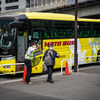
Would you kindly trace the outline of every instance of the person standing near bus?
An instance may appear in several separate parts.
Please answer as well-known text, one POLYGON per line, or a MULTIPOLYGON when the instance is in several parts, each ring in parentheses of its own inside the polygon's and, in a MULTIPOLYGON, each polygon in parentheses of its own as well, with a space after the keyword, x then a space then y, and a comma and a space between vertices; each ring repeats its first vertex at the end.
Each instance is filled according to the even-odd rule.
POLYGON ((36 49, 36 43, 37 42, 33 41, 32 40, 31 45, 28 49, 25 55, 25 61, 24 61, 27 69, 27 73, 26 78, 25 80, 27 84, 33 84, 30 80, 31 73, 32 69, 31 63, 34 58, 33 55, 34 51, 38 49, 37 47, 36 49))
MULTIPOLYGON (((55 64, 55 57, 59 58, 60 56, 57 52, 53 50, 53 44, 51 43, 48 45, 49 49, 45 51, 43 59, 45 59, 46 55, 49 54, 52 60, 52 62, 53 64, 49 66, 47 66, 48 72, 47 82, 54 83, 53 79, 52 81, 52 76, 53 68, 55 64)), ((45 62, 44 61, 44 63, 45 63, 45 62)))

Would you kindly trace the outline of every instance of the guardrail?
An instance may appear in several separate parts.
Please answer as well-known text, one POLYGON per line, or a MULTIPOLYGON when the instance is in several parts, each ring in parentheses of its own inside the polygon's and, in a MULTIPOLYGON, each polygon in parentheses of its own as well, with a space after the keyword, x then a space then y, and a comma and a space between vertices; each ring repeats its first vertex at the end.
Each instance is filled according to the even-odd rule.
MULTIPOLYGON (((63 68, 65 68, 65 66, 63 66, 63 62, 65 61, 69 62, 68 63, 69 72, 72 73, 72 60, 74 60, 74 56, 73 58, 71 58, 72 54, 70 55, 70 59, 63 59, 61 62, 61 76, 63 73, 63 68)), ((79 57, 78 59, 78 63, 80 59, 87 58, 88 59, 92 57, 100 57, 100 55, 96 55, 98 56, 91 56, 79 57)), ((78 70, 79 72, 79 62, 77 68, 78 70)), ((100 61, 96 61, 96 62, 100 62, 100 61)), ((90 61, 90 63, 91 63, 91 62, 90 61)), ((93 62, 92 61, 92 63, 93 63, 93 62)))
MULTIPOLYGON (((23 63, 17 63, 13 64, 1 64, 0 67, 2 66, 6 66, 17 65, 26 65, 23 63)), ((14 74, 23 73, 23 71, 19 72, 15 72, 7 73, 0 74, 1 77, 1 75, 5 75, 14 74)))

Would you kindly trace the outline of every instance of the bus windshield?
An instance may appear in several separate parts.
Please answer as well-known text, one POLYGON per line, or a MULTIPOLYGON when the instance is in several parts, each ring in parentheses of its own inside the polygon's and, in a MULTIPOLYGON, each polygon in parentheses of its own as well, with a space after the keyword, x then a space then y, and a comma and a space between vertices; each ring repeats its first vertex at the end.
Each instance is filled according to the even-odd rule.
MULTIPOLYGON (((7 20, 0 20, 0 47, 9 47, 13 45, 14 38, 11 40, 9 40, 9 36, 8 38, 9 34, 8 36, 8 30, 9 24, 13 21, 7 20)), ((10 35, 11 33, 11 37, 14 37, 15 29, 12 29, 10 35)))

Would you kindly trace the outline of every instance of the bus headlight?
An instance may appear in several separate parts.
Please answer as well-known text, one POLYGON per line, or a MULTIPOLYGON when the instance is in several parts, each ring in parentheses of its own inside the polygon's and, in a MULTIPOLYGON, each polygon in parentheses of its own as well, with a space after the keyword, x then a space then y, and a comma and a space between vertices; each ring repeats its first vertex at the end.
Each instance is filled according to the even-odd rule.
POLYGON ((7 65, 5 66, 2 67, 8 69, 10 68, 10 65, 7 65))

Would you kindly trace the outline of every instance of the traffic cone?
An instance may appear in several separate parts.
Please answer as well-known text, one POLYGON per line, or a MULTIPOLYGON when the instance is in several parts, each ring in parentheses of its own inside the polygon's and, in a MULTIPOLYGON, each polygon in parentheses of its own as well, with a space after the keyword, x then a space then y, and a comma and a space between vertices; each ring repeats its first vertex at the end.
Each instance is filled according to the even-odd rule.
POLYGON ((65 74, 63 75, 71 75, 69 72, 68 66, 68 62, 66 62, 65 74))
POLYGON ((24 68, 23 79, 21 82, 25 82, 26 76, 27 74, 27 70, 25 65, 24 68))

